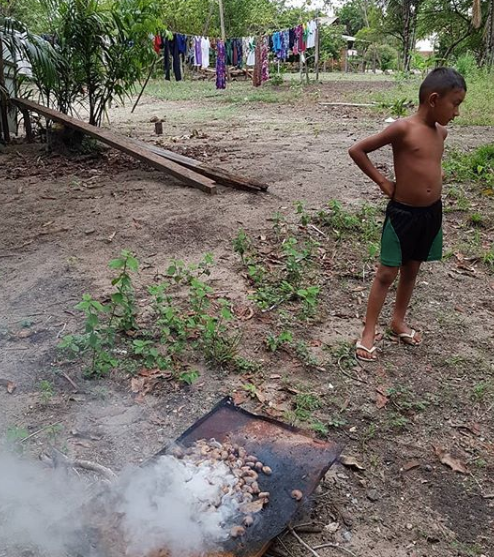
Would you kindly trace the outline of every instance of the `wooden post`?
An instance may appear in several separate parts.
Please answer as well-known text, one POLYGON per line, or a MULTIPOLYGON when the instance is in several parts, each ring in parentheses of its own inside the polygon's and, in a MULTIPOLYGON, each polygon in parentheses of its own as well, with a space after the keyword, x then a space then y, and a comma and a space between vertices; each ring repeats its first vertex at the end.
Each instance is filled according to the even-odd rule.
MULTIPOLYGON (((4 139, 6 143, 10 143, 10 136, 8 118, 8 102, 6 97, 0 91, 0 108, 1 126, 3 134, 4 139)), ((3 42, 0 35, 0 87, 6 90, 5 84, 4 69, 3 46, 3 42)))
MULTIPOLYGON (((220 17, 220 21, 222 40, 224 44, 226 50, 226 34, 224 17, 224 13, 223 0, 218 0, 219 6, 220 17)), ((228 65, 226 60, 225 59, 226 72, 227 76, 227 80, 230 81, 230 73, 228 65)))
POLYGON ((318 17, 316 20, 316 29, 315 34, 316 32, 315 43, 315 62, 314 60, 315 68, 315 76, 316 82, 319 81, 319 75, 320 53, 320 22, 318 17))

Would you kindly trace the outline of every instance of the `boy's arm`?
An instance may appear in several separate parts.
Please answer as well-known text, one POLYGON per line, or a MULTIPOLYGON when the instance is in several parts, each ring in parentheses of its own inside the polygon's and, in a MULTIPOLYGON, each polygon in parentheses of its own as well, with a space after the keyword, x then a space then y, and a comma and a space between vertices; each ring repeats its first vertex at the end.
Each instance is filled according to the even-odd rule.
POLYGON ((405 132, 406 124, 403 120, 398 120, 379 133, 363 140, 358 142, 349 149, 349 155, 364 173, 380 187, 384 194, 391 198, 393 197, 396 184, 381 174, 370 160, 367 154, 381 148, 386 145, 391 144, 402 138, 405 132))

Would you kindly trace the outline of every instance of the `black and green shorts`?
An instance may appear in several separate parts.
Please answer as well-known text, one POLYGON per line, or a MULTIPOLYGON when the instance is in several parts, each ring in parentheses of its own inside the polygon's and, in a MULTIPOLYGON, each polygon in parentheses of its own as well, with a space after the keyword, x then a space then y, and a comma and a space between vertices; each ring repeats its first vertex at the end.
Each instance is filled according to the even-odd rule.
POLYGON ((385 221, 383 227, 381 242, 381 263, 387 266, 398 267, 411 260, 420 261, 429 261, 442 260, 442 204, 441 199, 427 207, 413 207, 391 200, 387 207, 385 221))

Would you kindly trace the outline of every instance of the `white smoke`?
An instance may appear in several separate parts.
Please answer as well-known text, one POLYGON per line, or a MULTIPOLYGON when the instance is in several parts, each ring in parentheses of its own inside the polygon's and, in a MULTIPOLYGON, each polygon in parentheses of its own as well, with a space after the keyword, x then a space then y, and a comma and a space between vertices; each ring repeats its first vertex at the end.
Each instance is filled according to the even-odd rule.
POLYGON ((0 557, 14 557, 27 548, 39 557, 103 557, 109 554, 145 556, 153 551, 165 549, 174 557, 202 554, 216 549, 230 536, 230 529, 238 514, 238 501, 233 495, 237 479, 223 462, 196 465, 170 456, 161 457, 147 467, 127 469, 111 486, 106 485, 106 490, 88 504, 87 482, 63 469, 48 468, 40 462, 32 461, 2 452, 0 447, 0 557), (89 544, 83 533, 96 526, 104 532, 116 534, 119 542, 125 539, 125 547, 108 550, 108 544, 89 544))
POLYGON ((129 472, 123 480, 120 505, 118 509, 123 515, 122 528, 127 539, 127 545, 131 554, 140 556, 145 555, 151 551, 165 548, 175 557, 197 554, 216 548, 229 537, 230 526, 238 512, 238 503, 231 495, 231 490, 237 480, 222 461, 213 466, 205 463, 199 466, 168 456, 163 456, 150 466, 129 472))
POLYGON ((49 469, 40 463, 24 460, 7 453, 2 453, 0 447, 0 555, 14 555, 17 548, 33 547, 41 554, 52 557, 65 556, 67 548, 73 543, 81 527, 78 517, 78 511, 85 499, 83 484, 68 478, 66 471, 49 469))

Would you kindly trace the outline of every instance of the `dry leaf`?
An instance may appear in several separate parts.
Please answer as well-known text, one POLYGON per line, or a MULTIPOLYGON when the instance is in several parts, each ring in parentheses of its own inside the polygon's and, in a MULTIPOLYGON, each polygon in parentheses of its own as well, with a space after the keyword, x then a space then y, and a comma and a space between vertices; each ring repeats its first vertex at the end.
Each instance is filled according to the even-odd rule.
POLYGON ((233 401, 236 406, 241 405, 246 402, 246 401, 248 397, 247 393, 239 391, 233 394, 233 401))
POLYGON ((258 399, 261 404, 264 404, 266 400, 266 396, 261 392, 258 390, 256 390, 255 395, 257 399, 258 399))
POLYGON ((377 389, 376 404, 377 408, 380 409, 384 408, 388 403, 389 402, 389 398, 383 394, 378 390, 377 389))
POLYGON ((144 380, 140 378, 132 378, 131 381, 131 391, 134 393, 140 393, 143 387, 144 380))
POLYGON ((346 455, 341 455, 340 457, 340 461, 344 466, 358 470, 365 470, 365 466, 364 468, 354 457, 344 456, 346 455))
POLYGON ((6 388, 8 394, 12 394, 14 392, 16 388, 16 384, 11 381, 7 381, 6 388))
POLYGON ((420 462, 416 460, 411 460, 403 465, 403 469, 406 473, 407 472, 413 469, 420 467, 420 462))
POLYGON ((273 380, 277 379, 281 379, 282 376, 279 374, 272 374, 268 377, 273 380))
POLYGON ((21 339, 28 338, 32 336, 34 332, 28 329, 23 329, 17 333, 17 337, 21 339))
POLYGON ((451 456, 451 454, 446 452, 442 447, 436 446, 435 445, 434 450, 439 459, 441 463, 449 467, 454 471, 464 474, 468 474, 468 470, 465 464, 459 460, 451 456))

